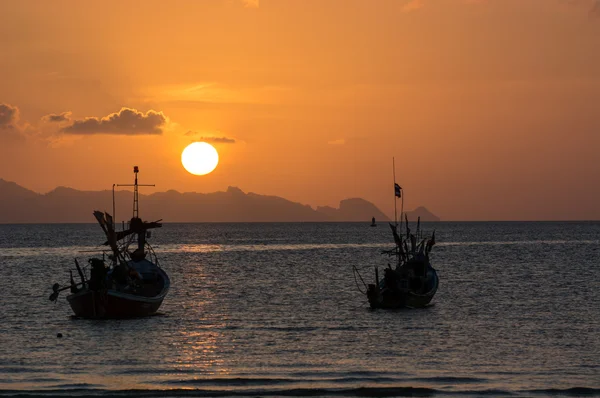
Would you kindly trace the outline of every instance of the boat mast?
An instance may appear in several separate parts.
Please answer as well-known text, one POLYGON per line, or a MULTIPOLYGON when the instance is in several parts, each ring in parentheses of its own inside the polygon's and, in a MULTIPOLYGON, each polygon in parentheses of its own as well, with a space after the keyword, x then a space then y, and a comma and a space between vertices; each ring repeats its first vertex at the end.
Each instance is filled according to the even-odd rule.
MULTIPOLYGON (((139 218, 139 202, 138 187, 142 186, 145 187, 154 187, 156 184, 138 184, 138 178, 137 173, 138 175, 139 170, 138 166, 134 166, 134 176, 135 174, 134 184, 113 184, 113 216, 115 212, 114 199, 114 187, 134 187, 133 213, 133 218, 139 218)), ((116 223, 116 216, 114 219, 116 223)))
POLYGON ((397 195, 396 192, 396 185, 397 187, 395 176, 395 159, 393 156, 393 170, 394 188, 395 192, 394 193, 394 219, 396 228, 398 226, 397 217, 397 198, 400 197, 401 201, 401 205, 400 226, 400 238, 402 235, 402 223, 404 195, 402 187, 401 188, 398 184, 399 190, 397 195))
MULTIPOLYGON (((397 220, 397 196, 395 190, 394 192, 394 215, 395 227, 399 226, 398 225, 397 220)), ((393 174, 394 186, 394 190, 396 189, 395 168, 395 159, 393 156, 393 174)))
POLYGON ((134 184, 134 190, 133 211, 133 218, 139 218, 139 210, 138 189, 138 174, 139 170, 138 166, 134 166, 134 173, 135 177, 134 184))

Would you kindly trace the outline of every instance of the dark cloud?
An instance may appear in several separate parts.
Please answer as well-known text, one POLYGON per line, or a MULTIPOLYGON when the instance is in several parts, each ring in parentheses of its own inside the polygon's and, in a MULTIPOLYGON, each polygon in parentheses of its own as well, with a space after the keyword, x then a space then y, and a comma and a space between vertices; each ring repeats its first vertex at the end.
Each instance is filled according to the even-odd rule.
POLYGON ((8 104, 0 103, 0 129, 12 129, 16 127, 16 124, 19 118, 19 112, 17 107, 14 107, 8 104))
POLYGON ((20 143, 25 142, 29 127, 26 123, 24 124, 19 123, 20 120, 18 107, 3 103, 0 103, 0 140, 2 145, 20 143))
POLYGON ((192 136, 197 137, 195 140, 207 142, 218 143, 233 144, 237 141, 235 139, 226 137, 208 137, 202 136, 198 137, 201 134, 196 132, 190 131, 184 134, 187 136, 192 136))
POLYGON ((70 125, 62 129, 63 132, 71 134, 112 134, 133 135, 156 134, 162 134, 164 125, 166 124, 167 120, 163 113, 152 110, 145 113, 129 108, 122 108, 119 112, 111 114, 103 118, 89 117, 82 120, 76 120, 70 125))
POLYGON ((71 112, 62 112, 64 113, 56 114, 50 114, 43 117, 42 120, 46 121, 47 122, 54 122, 58 123, 61 122, 70 121, 70 118, 71 112))

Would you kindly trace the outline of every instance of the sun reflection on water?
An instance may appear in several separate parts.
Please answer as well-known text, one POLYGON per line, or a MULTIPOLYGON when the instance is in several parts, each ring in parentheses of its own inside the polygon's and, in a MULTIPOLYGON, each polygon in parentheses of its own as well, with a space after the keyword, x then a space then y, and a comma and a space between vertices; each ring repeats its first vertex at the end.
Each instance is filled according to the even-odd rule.
POLYGON ((225 376, 231 374, 231 370, 226 366, 226 362, 222 353, 224 336, 218 330, 220 325, 214 325, 195 331, 182 331, 173 348, 175 360, 172 365, 176 374, 188 376, 193 375, 193 379, 199 379, 217 376, 225 376))

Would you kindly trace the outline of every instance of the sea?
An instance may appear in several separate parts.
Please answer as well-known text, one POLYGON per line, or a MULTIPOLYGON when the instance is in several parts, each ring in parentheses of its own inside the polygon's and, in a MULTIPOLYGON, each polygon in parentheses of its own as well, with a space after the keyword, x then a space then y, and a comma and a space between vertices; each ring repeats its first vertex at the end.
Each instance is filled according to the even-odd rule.
POLYGON ((63 291, 55 304, 48 299, 53 284, 69 285, 69 269, 74 270, 74 257, 83 265, 88 258, 101 255, 103 234, 95 224, 0 225, 0 397, 56 396, 93 397, 297 396, 374 397, 409 396, 504 396, 527 397, 600 395, 600 222, 443 222, 422 224, 425 235, 435 231, 436 242, 430 258, 440 277, 440 286, 430 306, 424 309, 370 310, 363 282, 373 284, 375 267, 381 270, 394 260, 381 252, 392 248, 393 237, 387 224, 359 223, 220 223, 166 224, 152 232, 151 241, 163 267, 171 278, 171 288, 157 316, 126 320, 90 320, 74 318, 63 291))

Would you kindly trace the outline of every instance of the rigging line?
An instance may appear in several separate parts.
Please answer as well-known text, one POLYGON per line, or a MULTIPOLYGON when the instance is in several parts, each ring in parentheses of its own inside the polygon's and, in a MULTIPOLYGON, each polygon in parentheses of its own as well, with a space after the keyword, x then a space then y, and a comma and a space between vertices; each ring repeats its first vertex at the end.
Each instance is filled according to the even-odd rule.
POLYGON ((353 265, 353 274, 356 286, 360 293, 362 293, 364 296, 368 292, 364 291, 364 293, 361 289, 357 279, 356 280, 356 275, 357 273, 359 277, 366 289, 367 287, 362 277, 356 268, 357 267, 353 265))
POLYGON ((358 270, 354 264, 353 267, 356 271, 358 273, 359 277, 361 280, 364 286, 367 287, 367 285, 364 281, 362 277, 358 271, 358 270))
POLYGON ((154 257, 154 261, 156 265, 160 268, 158 257, 157 257, 153 247, 152 247, 150 243, 146 241, 147 242, 145 242, 149 249, 150 254, 151 258, 154 257))

